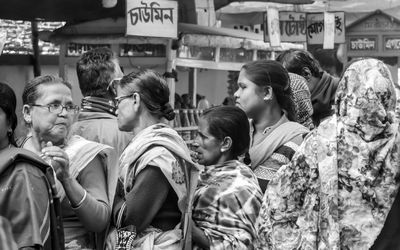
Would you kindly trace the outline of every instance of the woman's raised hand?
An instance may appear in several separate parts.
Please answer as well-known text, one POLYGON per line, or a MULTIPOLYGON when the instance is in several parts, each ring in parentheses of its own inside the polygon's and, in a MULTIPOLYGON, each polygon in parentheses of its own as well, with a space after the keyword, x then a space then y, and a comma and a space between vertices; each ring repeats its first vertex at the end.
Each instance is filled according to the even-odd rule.
POLYGON ((65 151, 61 148, 57 146, 53 146, 52 142, 47 142, 42 149, 41 153, 42 151, 41 157, 52 166, 56 174, 57 178, 61 181, 62 181, 70 177, 69 166, 69 158, 65 151))

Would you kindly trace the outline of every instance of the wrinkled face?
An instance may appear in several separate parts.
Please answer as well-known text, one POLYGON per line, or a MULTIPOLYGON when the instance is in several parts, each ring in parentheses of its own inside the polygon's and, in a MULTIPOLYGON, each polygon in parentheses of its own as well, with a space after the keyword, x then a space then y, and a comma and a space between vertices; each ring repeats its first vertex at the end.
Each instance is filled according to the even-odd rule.
POLYGON ((195 145, 197 146, 196 150, 198 163, 205 166, 214 165, 218 162, 222 155, 221 151, 222 143, 221 141, 217 139, 208 132, 208 124, 207 120, 200 118, 198 126, 198 134, 195 141, 195 145))
MULTIPOLYGON (((45 142, 50 141, 55 145, 63 145, 75 116, 75 113, 67 112, 65 108, 63 109, 61 113, 51 113, 47 107, 30 106, 29 110, 29 114, 24 114, 26 120, 28 116, 31 121, 31 128, 33 133, 37 134, 39 139, 45 141, 45 142)), ((55 83, 51 84, 43 84, 38 86, 38 98, 34 104, 39 105, 57 104, 66 105, 73 105, 72 94, 70 89, 62 83, 55 83)))
POLYGON ((238 90, 234 94, 236 101, 235 105, 240 108, 246 113, 249 118, 255 118, 260 112, 260 111, 264 109, 266 105, 266 103, 263 98, 264 98, 265 94, 261 87, 260 87, 249 79, 245 71, 243 68, 240 72, 238 80, 238 90))
POLYGON ((7 116, 5 112, 4 112, 2 108, 0 108, 0 145, 3 145, 3 141, 5 145, 9 143, 7 133, 11 128, 9 121, 7 120, 7 116))
POLYGON ((129 131, 127 132, 133 131, 137 123, 138 119, 138 109, 134 106, 137 106, 133 104, 135 103, 133 95, 129 92, 123 89, 119 86, 117 88, 117 96, 116 100, 118 100, 116 103, 118 109, 117 110, 117 114, 118 126, 120 131, 129 131))

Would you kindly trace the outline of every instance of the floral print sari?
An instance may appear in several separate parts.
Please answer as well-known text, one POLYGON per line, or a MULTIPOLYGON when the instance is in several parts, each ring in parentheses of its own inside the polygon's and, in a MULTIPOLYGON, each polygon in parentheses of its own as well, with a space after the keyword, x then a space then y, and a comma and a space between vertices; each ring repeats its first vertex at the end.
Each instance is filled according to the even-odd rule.
POLYGON ((256 225, 260 238, 257 247, 261 249, 369 249, 381 232, 399 187, 399 128, 395 90, 389 71, 382 61, 374 59, 362 59, 351 64, 341 78, 336 96, 336 115, 323 122, 320 126, 308 135, 290 164, 282 167, 270 182, 263 198, 263 205, 256 225))

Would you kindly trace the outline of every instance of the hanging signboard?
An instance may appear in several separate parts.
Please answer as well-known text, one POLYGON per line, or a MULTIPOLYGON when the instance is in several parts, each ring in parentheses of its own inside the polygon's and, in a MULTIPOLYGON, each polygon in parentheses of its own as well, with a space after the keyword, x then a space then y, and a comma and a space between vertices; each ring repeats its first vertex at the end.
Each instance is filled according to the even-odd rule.
MULTIPOLYGON (((282 42, 306 42, 306 13, 296 12, 283 11, 279 13, 279 23, 281 39, 282 42)), ((270 40, 268 33, 268 28, 264 32, 264 41, 269 42, 270 40)), ((267 25, 267 12, 264 15, 264 27, 268 27, 267 25)))
MULTIPOLYGON (((324 40, 324 13, 307 13, 306 17, 307 23, 306 33, 307 35, 307 44, 323 44, 324 40)), ((345 43, 345 31, 344 12, 333 12, 335 15, 335 30, 334 43, 345 43)))
POLYGON ((395 51, 400 51, 400 37, 396 36, 392 37, 384 37, 384 50, 395 51))
POLYGON ((279 22, 279 13, 278 9, 274 8, 268 8, 267 13, 267 25, 266 25, 268 32, 269 40, 271 47, 279 47, 281 42, 279 22))
POLYGON ((324 12, 324 32, 323 49, 334 49, 334 45, 335 27, 335 17, 334 13, 324 12))
POLYGON ((153 37, 160 37, 177 38, 177 26, 178 22, 177 17, 178 1, 156 0, 126 0, 126 35, 144 36, 153 37))
POLYGON ((349 46, 349 50, 354 51, 366 51, 368 50, 373 51, 377 49, 377 38, 375 37, 350 37, 349 40, 350 41, 349 46))

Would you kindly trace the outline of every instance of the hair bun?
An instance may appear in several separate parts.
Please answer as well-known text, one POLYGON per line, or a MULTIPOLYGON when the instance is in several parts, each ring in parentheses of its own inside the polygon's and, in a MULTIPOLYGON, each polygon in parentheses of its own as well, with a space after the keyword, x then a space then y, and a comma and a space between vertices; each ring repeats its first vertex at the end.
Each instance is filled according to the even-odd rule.
POLYGON ((174 119, 175 118, 175 114, 174 111, 169 103, 167 103, 162 106, 161 107, 161 111, 163 115, 166 119, 170 121, 174 119))

